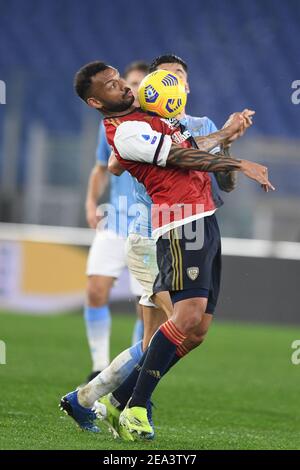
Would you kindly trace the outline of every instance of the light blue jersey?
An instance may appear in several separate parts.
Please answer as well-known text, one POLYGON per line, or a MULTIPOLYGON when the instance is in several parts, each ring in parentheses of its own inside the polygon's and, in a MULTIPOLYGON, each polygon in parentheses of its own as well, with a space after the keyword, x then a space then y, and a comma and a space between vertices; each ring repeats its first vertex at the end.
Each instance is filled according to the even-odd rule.
POLYGON ((152 200, 148 194, 143 184, 138 182, 136 178, 132 177, 135 198, 138 205, 137 208, 136 215, 131 223, 129 227, 129 233, 135 233, 139 234, 144 237, 151 237, 152 233, 151 216, 151 212, 152 200))
MULTIPOLYGON (((143 184, 139 183, 134 177, 133 181, 135 196, 137 203, 143 205, 143 209, 137 212, 137 214, 129 228, 129 233, 137 233, 145 237, 151 237, 152 230, 151 221, 151 209, 152 201, 143 184)), ((189 130, 193 137, 205 136, 218 131, 218 130, 213 121, 206 117, 194 117, 187 115, 179 121, 184 126, 189 130)), ((217 206, 221 206, 222 202, 220 197, 217 193, 217 184, 214 175, 211 173, 213 192, 217 200, 217 206)), ((217 147, 212 150, 213 153, 217 152, 221 149, 217 147)))
MULTIPOLYGON (((187 115, 180 120, 180 123, 186 127, 189 130, 193 137, 206 136, 210 134, 218 131, 218 130, 213 121, 212 121, 207 117, 194 117, 187 115)), ((213 149, 213 152, 221 150, 217 147, 216 149, 213 149)))
MULTIPOLYGON (((105 215, 108 215, 107 228, 112 229, 122 236, 127 237, 128 233, 128 228, 134 218, 134 215, 127 215, 133 213, 130 209, 136 202, 133 187, 133 179, 129 173, 126 171, 120 176, 111 175, 110 180, 110 205, 113 206, 114 210, 109 209, 105 215)), ((97 163, 107 167, 110 154, 111 154, 111 148, 108 143, 103 122, 101 122, 99 129, 99 138, 96 153, 97 163)))

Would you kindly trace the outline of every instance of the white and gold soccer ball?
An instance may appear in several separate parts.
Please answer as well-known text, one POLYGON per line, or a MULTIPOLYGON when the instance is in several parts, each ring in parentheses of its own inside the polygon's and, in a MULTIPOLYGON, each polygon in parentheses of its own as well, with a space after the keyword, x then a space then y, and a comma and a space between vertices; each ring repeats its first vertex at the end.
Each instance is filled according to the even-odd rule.
POLYGON ((186 104, 187 97, 184 84, 176 74, 163 70, 157 70, 147 75, 142 81, 138 90, 138 97, 141 108, 153 115, 157 115, 166 118, 172 118, 182 112, 186 104))

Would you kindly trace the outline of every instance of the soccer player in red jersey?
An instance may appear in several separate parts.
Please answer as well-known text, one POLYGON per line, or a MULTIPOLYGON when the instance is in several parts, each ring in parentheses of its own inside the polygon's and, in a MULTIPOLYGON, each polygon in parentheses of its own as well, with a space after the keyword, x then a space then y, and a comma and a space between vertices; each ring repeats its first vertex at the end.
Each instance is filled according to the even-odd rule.
MULTIPOLYGON (((124 438, 131 440, 141 437, 147 439, 153 437, 153 430, 147 418, 146 404, 160 379, 175 362, 176 351, 200 324, 207 307, 212 281, 211 276, 212 268, 220 247, 220 235, 214 214, 216 207, 212 196, 211 181, 208 172, 239 171, 263 186, 264 190, 274 189, 268 179, 267 167, 251 162, 212 154, 192 147, 190 133, 183 130, 174 122, 151 116, 133 107, 134 96, 116 69, 101 62, 94 62, 83 67, 76 76, 75 87, 78 95, 90 106, 99 110, 105 117, 107 138, 121 164, 144 185, 153 202, 152 220, 153 236, 157 238, 157 257, 159 272, 154 288, 155 292, 168 290, 175 308, 172 317, 160 327, 154 336, 148 349, 140 363, 139 377, 128 405, 120 416, 120 427, 124 438)), ((218 132, 218 141, 214 146, 220 143, 220 136, 225 139, 239 131, 244 124, 244 116, 240 113, 235 113, 229 126, 218 132)))

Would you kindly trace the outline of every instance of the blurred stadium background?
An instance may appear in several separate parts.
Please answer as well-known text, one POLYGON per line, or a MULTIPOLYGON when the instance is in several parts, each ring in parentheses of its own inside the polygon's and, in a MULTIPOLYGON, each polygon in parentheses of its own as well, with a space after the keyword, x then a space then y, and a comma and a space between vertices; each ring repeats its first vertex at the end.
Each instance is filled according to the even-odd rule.
MULTIPOLYGON (((126 0, 103 1, 99 0, 0 0, 0 168, 0 314, 0 346, 7 345, 7 366, 0 367, 2 384, 0 449, 27 448, 124 448, 123 443, 114 443, 103 434, 96 438, 78 432, 66 418, 59 418, 57 407, 58 397, 79 383, 89 370, 90 364, 82 319, 77 315, 49 315, 66 312, 81 313, 84 301, 86 256, 94 232, 86 227, 84 204, 88 176, 94 164, 99 117, 76 98, 72 84, 74 73, 86 62, 101 58, 123 70, 129 62, 139 59, 151 60, 162 53, 174 52, 188 61, 191 92, 188 101, 188 113, 209 117, 220 127, 230 113, 248 107, 256 110, 255 125, 234 148, 235 155, 266 163, 277 192, 264 195, 258 186, 241 177, 236 192, 224 196, 225 204, 218 214, 223 236, 224 266, 222 294, 210 340, 167 377, 155 398, 159 402, 158 439, 147 449, 254 448, 299 448, 299 370, 291 363, 292 341, 299 339, 300 219, 300 94, 295 87, 300 86, 299 28, 300 20, 300 2, 296 0, 191 0, 187 2, 126 0), (201 406, 195 407, 194 395, 201 393, 201 406)), ((131 318, 117 314, 113 324, 112 357, 129 344, 135 308, 129 296, 127 273, 113 291, 114 311, 120 314, 132 313, 131 318)))
MULTIPOLYGON (((219 309, 223 318, 229 318, 299 322, 299 299, 297 286, 300 273, 300 197, 299 122, 300 105, 292 102, 293 82, 300 78, 299 39, 300 5, 298 0, 251 0, 213 0, 209 2, 191 0, 187 6, 176 5, 170 0, 161 1, 153 0, 149 5, 137 0, 106 2, 99 0, 65 0, 49 2, 44 0, 0 0, 0 80, 6 84, 6 104, 0 106, 0 307, 39 312, 69 309, 81 305, 83 301, 85 260, 87 251, 77 248, 89 245, 93 235, 86 227, 84 204, 87 179, 94 162, 99 116, 88 109, 73 95, 72 82, 75 71, 86 62, 99 58, 118 66, 121 71, 131 60, 142 59, 150 61, 163 52, 175 52, 186 60, 190 69, 189 77, 191 88, 187 112, 196 115, 208 115, 219 127, 231 112, 248 107, 256 110, 255 125, 234 149, 236 155, 266 163, 269 167, 271 180, 277 189, 275 194, 264 195, 258 186, 241 178, 236 193, 224 197, 226 206, 218 213, 224 239, 225 268, 222 300, 219 309), (257 299, 256 305, 244 299, 250 296, 257 299)), ((128 301, 126 278, 114 290, 114 299, 128 301)))

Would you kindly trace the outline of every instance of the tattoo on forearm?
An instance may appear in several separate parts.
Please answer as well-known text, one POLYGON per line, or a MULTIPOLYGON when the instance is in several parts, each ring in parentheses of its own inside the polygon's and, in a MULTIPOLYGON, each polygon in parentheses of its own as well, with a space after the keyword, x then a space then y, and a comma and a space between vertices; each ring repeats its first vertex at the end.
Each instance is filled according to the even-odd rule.
POLYGON ((168 166, 173 166, 190 169, 193 169, 205 172, 211 172, 228 171, 239 170, 241 166, 241 161, 221 155, 214 155, 198 149, 190 148, 183 148, 176 145, 172 145, 168 158, 167 163, 168 166))
POLYGON ((226 128, 210 134, 210 135, 206 136, 199 136, 194 138, 196 142, 199 149, 205 151, 209 151, 221 144, 228 138, 228 132, 226 128))

